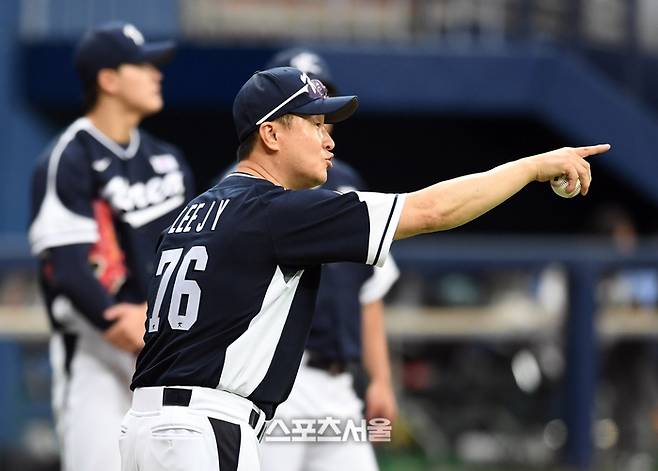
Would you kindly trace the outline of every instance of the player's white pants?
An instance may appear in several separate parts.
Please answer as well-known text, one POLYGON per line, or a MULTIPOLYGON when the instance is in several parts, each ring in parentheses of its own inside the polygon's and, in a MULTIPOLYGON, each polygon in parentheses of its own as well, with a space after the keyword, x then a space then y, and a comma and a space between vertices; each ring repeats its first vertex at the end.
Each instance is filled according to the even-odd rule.
MULTIPOLYGON (((292 431, 291 419, 353 418, 358 421, 362 419, 362 402, 357 396, 352 387, 352 377, 348 372, 333 376, 326 371, 306 366, 304 358, 288 400, 279 406, 274 418, 284 420, 292 431)), ((345 471, 349 470, 374 471, 378 469, 372 445, 367 442, 358 442, 351 440, 340 442, 269 442, 266 434, 261 444, 262 471, 345 471)))
POLYGON ((255 471, 260 471, 257 433, 265 426, 265 414, 256 409, 249 400, 228 392, 208 388, 181 386, 139 388, 135 390, 131 408, 122 422, 120 444, 123 471, 255 471), (164 399, 173 391, 174 403, 188 403, 188 405, 162 405, 172 403, 164 399), (186 398, 186 392, 191 392, 186 401, 180 401, 182 392, 182 399, 186 398), (248 421, 257 414, 252 426, 248 421))
POLYGON ((120 471, 120 457, 118 445, 119 427, 123 416, 130 406, 131 396, 129 386, 134 366, 134 356, 115 349, 97 333, 88 330, 78 336, 68 373, 65 364, 65 348, 62 334, 54 333, 50 342, 50 358, 53 371, 52 386, 52 400, 58 439, 60 443, 62 466, 63 471, 86 471, 91 470, 120 471))

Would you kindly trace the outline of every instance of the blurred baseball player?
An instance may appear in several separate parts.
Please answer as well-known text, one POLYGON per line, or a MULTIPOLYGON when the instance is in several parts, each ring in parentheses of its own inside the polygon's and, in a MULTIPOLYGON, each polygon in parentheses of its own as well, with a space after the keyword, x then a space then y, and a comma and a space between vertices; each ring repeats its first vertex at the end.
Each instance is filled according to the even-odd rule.
POLYGON ((33 175, 31 224, 29 234, 32 252, 39 257, 41 285, 53 329, 50 348, 53 377, 53 403, 64 471, 120 470, 120 458, 117 440, 121 419, 130 406, 131 394, 128 386, 134 369, 135 355, 143 345, 147 283, 154 270, 152 257, 159 234, 171 221, 191 195, 191 175, 180 151, 136 128, 143 118, 161 110, 163 104, 160 86, 162 75, 157 67, 173 55, 173 43, 146 43, 141 33, 132 24, 110 23, 91 30, 79 42, 75 55, 75 66, 83 86, 86 113, 60 134, 38 162, 33 175))
MULTIPOLYGON (((211 189, 192 200, 163 235, 156 256, 157 269, 150 285, 145 345, 138 358, 133 384, 133 403, 122 424, 120 443, 123 471, 185 470, 259 470, 258 439, 279 404, 287 399, 301 361, 313 315, 322 264, 344 261, 383 266, 393 240, 456 227, 477 217, 511 197, 532 181, 546 181, 556 175, 568 174, 572 191, 580 177, 583 195, 590 188, 589 165, 584 157, 609 150, 607 145, 579 148, 566 148, 510 162, 489 171, 445 181, 407 195, 306 189, 325 183, 332 162, 334 143, 324 125, 345 120, 358 108, 356 96, 328 97, 325 86, 294 67, 282 67, 255 73, 240 89, 233 104, 233 116, 240 143, 237 170, 211 189)), ((427 135, 428 150, 437 147, 427 135)))
MULTIPOLYGON (((398 271, 391 256, 381 268, 362 264, 340 263, 323 265, 315 313, 306 346, 306 350, 290 396, 277 410, 275 418, 284 420, 289 430, 294 428, 293 419, 330 417, 360 421, 364 405, 355 392, 351 372, 362 360, 369 377, 365 398, 367 418, 382 417, 394 421, 397 407, 393 391, 384 324, 383 297, 398 277, 398 271)), ((310 471, 324 469, 342 469, 377 470, 377 465, 371 443, 351 441, 332 443, 309 441, 291 443, 267 441, 267 436, 261 445, 262 468, 266 471, 310 471)), ((272 58, 267 67, 293 66, 306 73, 309 78, 319 80, 326 86, 329 96, 336 96, 337 88, 326 61, 313 51, 301 47, 281 51, 272 58)), ((363 181, 353 168, 334 157, 326 182, 321 188, 345 193, 364 189, 363 181)), ((330 134, 332 124, 325 124, 330 134)))

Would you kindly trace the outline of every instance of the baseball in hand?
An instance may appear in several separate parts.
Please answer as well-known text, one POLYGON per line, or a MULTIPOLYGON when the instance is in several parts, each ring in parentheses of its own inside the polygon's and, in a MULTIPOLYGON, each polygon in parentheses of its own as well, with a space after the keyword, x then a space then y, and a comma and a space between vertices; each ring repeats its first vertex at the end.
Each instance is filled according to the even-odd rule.
POLYGON ((581 189, 581 184, 579 178, 576 182, 576 188, 571 192, 566 191, 569 183, 565 174, 561 176, 557 176, 552 179, 550 183, 553 190, 558 196, 565 198, 572 198, 580 193, 581 189))

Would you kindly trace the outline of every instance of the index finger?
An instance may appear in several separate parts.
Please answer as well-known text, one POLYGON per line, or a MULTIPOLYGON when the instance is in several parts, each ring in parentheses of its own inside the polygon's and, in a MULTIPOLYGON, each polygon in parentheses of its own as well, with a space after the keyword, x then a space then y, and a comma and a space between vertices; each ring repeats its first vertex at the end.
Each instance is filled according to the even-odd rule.
POLYGON ((577 151, 581 157, 585 157, 598 154, 607 152, 611 148, 610 144, 598 144, 600 145, 587 146, 576 148, 577 151))

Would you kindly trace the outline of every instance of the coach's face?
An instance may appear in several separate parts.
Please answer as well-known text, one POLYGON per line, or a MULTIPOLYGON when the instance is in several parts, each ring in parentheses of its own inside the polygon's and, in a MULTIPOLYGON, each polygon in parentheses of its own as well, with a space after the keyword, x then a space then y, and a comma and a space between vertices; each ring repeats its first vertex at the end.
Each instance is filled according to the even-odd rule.
POLYGON ((127 108, 144 116, 152 114, 161 110, 163 106, 163 101, 161 93, 162 72, 154 66, 150 64, 122 64, 117 70, 117 84, 116 95, 123 103, 127 108))
POLYGON ((289 178, 287 183, 291 189, 310 188, 325 183, 327 179, 327 170, 331 168, 333 155, 331 151, 335 144, 324 124, 324 115, 301 116, 293 115, 289 128, 283 131, 281 144, 284 151, 289 178))

